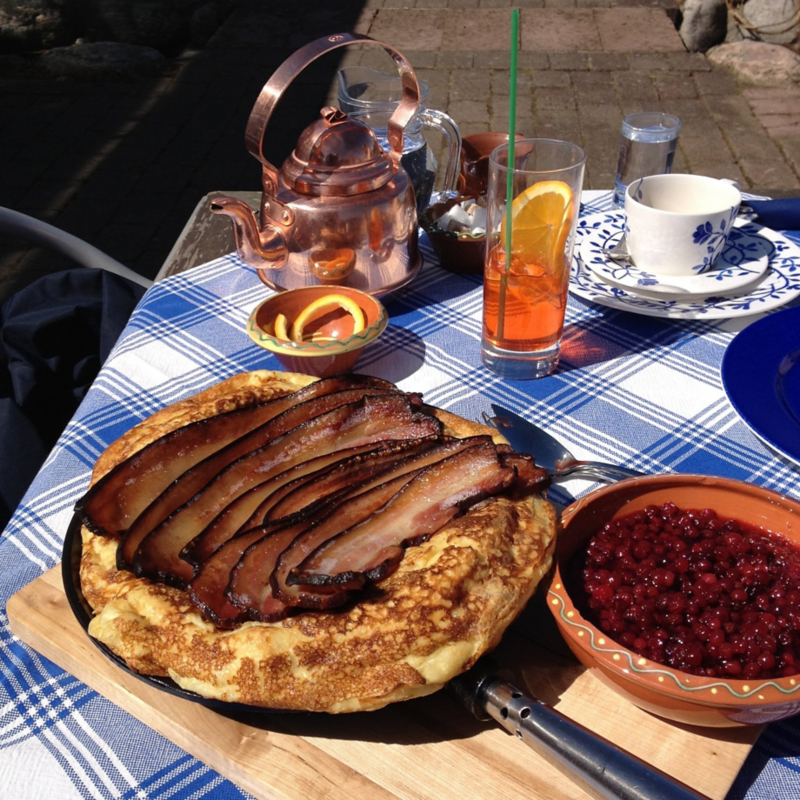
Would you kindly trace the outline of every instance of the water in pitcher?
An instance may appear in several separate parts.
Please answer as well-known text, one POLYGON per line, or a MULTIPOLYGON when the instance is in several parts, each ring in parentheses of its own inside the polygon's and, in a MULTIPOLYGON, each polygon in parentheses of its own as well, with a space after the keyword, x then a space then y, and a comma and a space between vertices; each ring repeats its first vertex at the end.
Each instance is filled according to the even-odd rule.
MULTIPOLYGON (((420 211, 428 206, 434 187, 437 168, 437 164, 434 156, 423 140, 416 141, 407 135, 404 139, 404 146, 401 158, 401 164, 408 174, 410 180, 414 190, 417 207, 420 211)), ((383 149, 388 153, 390 149, 388 135, 381 131, 376 131, 376 138, 383 149)))

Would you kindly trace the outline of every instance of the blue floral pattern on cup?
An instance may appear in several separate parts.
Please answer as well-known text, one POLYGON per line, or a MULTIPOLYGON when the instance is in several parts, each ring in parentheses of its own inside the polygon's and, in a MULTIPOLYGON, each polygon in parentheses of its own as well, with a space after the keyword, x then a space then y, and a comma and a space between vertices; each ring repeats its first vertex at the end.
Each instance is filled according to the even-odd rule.
POLYGON ((714 244, 721 239, 724 235, 726 224, 723 219, 719 232, 714 231, 712 223, 708 221, 698 226, 693 235, 693 240, 695 244, 714 244))
POLYGON ((738 214, 739 207, 737 205, 732 211, 728 220, 722 219, 719 223, 719 230, 715 229, 712 221, 707 221, 697 227, 693 234, 693 243, 697 245, 706 245, 707 249, 702 262, 692 267, 693 272, 701 274, 711 269, 724 247, 726 239, 726 233, 738 214))

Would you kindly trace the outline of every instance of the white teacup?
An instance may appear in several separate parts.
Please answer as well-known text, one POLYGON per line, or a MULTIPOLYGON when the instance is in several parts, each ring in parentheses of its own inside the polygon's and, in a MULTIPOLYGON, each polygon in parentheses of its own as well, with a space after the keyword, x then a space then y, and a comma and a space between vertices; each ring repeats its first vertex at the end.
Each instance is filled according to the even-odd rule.
POLYGON ((684 276, 698 275, 711 269, 724 247, 740 206, 741 194, 734 182, 707 177, 684 174, 665 174, 645 177, 634 181, 627 187, 625 198, 627 249, 637 269, 661 275, 684 276))

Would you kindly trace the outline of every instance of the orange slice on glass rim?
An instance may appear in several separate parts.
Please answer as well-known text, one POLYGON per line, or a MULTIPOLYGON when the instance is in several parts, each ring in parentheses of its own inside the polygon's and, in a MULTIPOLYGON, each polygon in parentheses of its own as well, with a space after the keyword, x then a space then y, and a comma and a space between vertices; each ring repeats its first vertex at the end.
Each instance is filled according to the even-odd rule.
MULTIPOLYGON (((563 181, 542 181, 534 184, 514 198, 511 207, 512 231, 512 257, 522 262, 527 272, 529 268, 542 268, 551 274, 560 274, 565 266, 564 251, 575 212, 575 200, 573 190, 563 181)), ((506 215, 501 222, 500 246, 505 248, 506 215)), ((515 272, 513 261, 511 271, 515 272)))

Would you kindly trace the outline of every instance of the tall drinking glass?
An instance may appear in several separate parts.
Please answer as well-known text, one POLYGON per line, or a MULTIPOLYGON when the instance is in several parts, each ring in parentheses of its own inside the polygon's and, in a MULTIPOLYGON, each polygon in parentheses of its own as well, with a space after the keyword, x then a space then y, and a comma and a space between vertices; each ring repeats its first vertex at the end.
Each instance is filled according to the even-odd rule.
POLYGON ((654 175, 671 173, 681 122, 676 116, 658 112, 639 112, 628 116, 623 120, 613 202, 614 207, 620 208, 624 207, 625 192, 628 185, 639 178, 654 175))
POLYGON ((490 155, 487 216, 487 244, 484 273, 482 361, 491 371, 511 379, 526 380, 550 375, 558 363, 562 337, 570 271, 586 157, 582 148, 568 142, 544 139, 524 139, 516 141, 513 166, 509 167, 509 144, 500 145, 490 155), (511 212, 511 259, 507 257, 509 208, 511 212))

